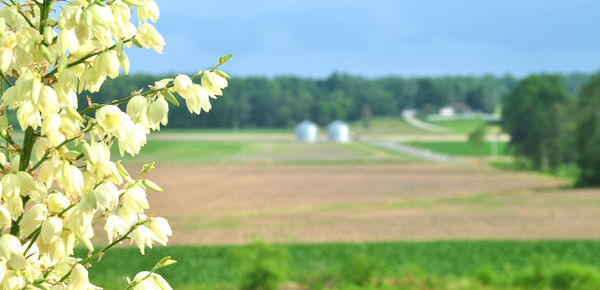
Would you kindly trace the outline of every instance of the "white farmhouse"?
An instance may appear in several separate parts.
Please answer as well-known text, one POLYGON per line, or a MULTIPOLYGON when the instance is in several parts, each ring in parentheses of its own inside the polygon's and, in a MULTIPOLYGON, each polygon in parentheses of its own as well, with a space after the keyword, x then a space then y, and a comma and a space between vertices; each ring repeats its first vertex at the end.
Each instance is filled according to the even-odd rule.
POLYGON ((453 107, 449 106, 444 106, 446 107, 442 107, 439 111, 439 116, 444 117, 451 117, 455 116, 455 110, 453 107))

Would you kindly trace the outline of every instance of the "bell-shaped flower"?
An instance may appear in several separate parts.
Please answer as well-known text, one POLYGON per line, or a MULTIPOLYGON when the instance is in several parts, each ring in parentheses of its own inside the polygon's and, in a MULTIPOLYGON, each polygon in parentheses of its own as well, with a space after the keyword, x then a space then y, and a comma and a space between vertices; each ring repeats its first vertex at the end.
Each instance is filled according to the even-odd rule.
POLYGON ((146 192, 142 187, 138 185, 134 185, 125 191, 122 198, 123 207, 129 211, 135 213, 143 213, 145 209, 149 209, 149 205, 146 196, 146 192))
POLYGON ((23 204, 22 200, 20 196, 16 196, 7 200, 6 199, 5 205, 10 214, 10 215, 14 221, 15 221, 20 217, 24 210, 23 208, 23 204))
POLYGON ((155 28, 155 27, 148 23, 143 23, 138 26, 136 33, 135 38, 140 44, 146 48, 150 48, 154 49, 157 53, 162 53, 163 49, 165 45, 165 40, 155 28))
POLYGON ((83 265, 77 263, 73 268, 71 273, 69 282, 66 289, 69 290, 79 290, 98 289, 102 289, 94 285, 89 282, 88 272, 83 265))
POLYGON ((110 242, 114 241, 114 239, 119 237, 125 234, 129 229, 130 225, 124 220, 120 217, 116 215, 109 215, 106 219, 104 228, 107 234, 108 240, 110 242))
POLYGON ((126 109, 127 114, 129 115, 134 122, 139 123, 146 121, 146 113, 148 109, 149 104, 147 98, 140 95, 135 95, 128 103, 126 109))
POLYGON ((95 58, 94 65, 97 71, 101 75, 106 75, 113 79, 119 75, 120 64, 119 59, 115 50, 110 50, 106 52, 99 55, 95 58))
POLYGON ((222 95, 222 89, 228 86, 228 80, 214 72, 206 70, 202 73, 201 82, 202 86, 209 92, 210 96, 214 98, 214 95, 222 95))
POLYGON ((22 130, 25 131, 28 127, 32 127, 33 129, 37 129, 41 124, 41 116, 40 112, 34 104, 30 101, 26 101, 17 109, 17 118, 22 130))
POLYGON ((51 187, 54 180, 58 178, 60 174, 61 170, 61 162, 58 156, 53 156, 44 162, 41 166, 39 176, 39 180, 43 186, 47 189, 51 187))
POLYGON ((167 125, 168 121, 168 115, 169 107, 167 101, 161 96, 159 96, 156 101, 153 102, 149 105, 147 113, 148 118, 147 118, 151 129, 155 130, 159 130, 161 125, 167 125))
POLYGON ((42 224, 40 236, 43 243, 49 244, 54 242, 58 239, 63 228, 63 222, 61 218, 55 217, 50 217, 43 221, 42 224))
POLYGON ((49 86, 43 85, 40 91, 39 98, 37 104, 37 108, 41 111, 44 116, 56 115, 60 109, 60 106, 55 90, 49 86))
POLYGON ((0 258, 2 258, 6 260, 10 259, 11 255, 14 254, 22 254, 24 250, 18 238, 12 235, 8 234, 3 234, 0 238, 0 258))
POLYGON ((83 176, 80 170, 76 166, 72 165, 67 162, 63 162, 58 180, 58 184, 65 192, 68 195, 75 198, 79 196, 83 189, 83 176))
POLYGON ((175 79, 173 83, 174 83, 174 87, 173 87, 176 92, 181 95, 185 98, 187 97, 188 93, 192 88, 193 83, 190 77, 184 74, 179 74, 175 79))
POLYGON ((144 4, 137 8, 137 13, 138 19, 140 23, 147 21, 149 19, 155 22, 157 21, 160 15, 160 13, 158 5, 152 0, 143 0, 142 3, 144 4))
POLYGON ((117 206, 119 197, 119 192, 117 188, 114 184, 110 182, 106 182, 101 184, 97 186, 95 190, 96 194, 97 207, 101 210, 112 210, 117 206))
POLYGON ((19 224, 21 228, 21 236, 26 237, 39 227, 46 218, 48 211, 46 207, 42 204, 36 204, 24 214, 19 224))
POLYGON ((20 289, 24 289, 27 284, 26 283, 23 277, 19 276, 17 272, 16 271, 12 271, 8 273, 7 274, 2 282, 2 290, 20 289))
POLYGON ((147 141, 146 137, 147 129, 143 125, 139 124, 135 124, 134 126, 130 127, 130 130, 127 135, 124 136, 124 138, 119 139, 118 145, 121 156, 126 152, 132 155, 132 156, 138 154, 141 148, 145 145, 147 141))
POLYGON ((7 208, 2 205, 0 205, 0 230, 3 229, 8 228, 11 224, 11 217, 10 213, 7 208))
POLYGON ((63 194, 57 192, 49 194, 47 201, 47 206, 50 212, 55 213, 60 213, 66 209, 71 203, 68 198, 63 195, 63 194))
POLYGON ((145 247, 153 248, 152 247, 152 242, 156 240, 157 240, 157 238, 151 230, 147 227, 143 225, 139 225, 133 232, 133 238, 142 255, 146 254, 145 253, 145 247))
POLYGON ((194 84, 187 98, 184 97, 188 109, 191 113, 200 114, 203 109, 207 113, 212 107, 210 103, 209 96, 208 92, 200 85, 194 84))
POLYGON ((172 231, 166 219, 159 217, 155 217, 150 219, 149 227, 155 235, 157 239, 155 240, 158 242, 162 244, 162 245, 166 245, 168 241, 168 237, 172 236, 172 231))
POLYGON ((119 139, 123 139, 128 137, 129 130, 133 127, 133 123, 130 117, 119 109, 117 106, 111 105, 107 105, 97 110, 95 115, 96 119, 99 124, 106 132, 114 135, 119 139))
POLYGON ((131 289, 136 290, 146 290, 150 289, 161 290, 172 290, 172 288, 163 277, 158 274, 150 272, 144 271, 139 273, 134 277, 133 282, 137 284, 131 289))

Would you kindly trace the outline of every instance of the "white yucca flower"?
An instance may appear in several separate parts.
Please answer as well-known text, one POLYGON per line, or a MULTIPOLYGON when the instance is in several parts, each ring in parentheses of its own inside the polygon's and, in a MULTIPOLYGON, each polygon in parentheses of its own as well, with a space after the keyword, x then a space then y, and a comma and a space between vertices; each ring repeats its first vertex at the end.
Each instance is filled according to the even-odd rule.
MULTIPOLYGON (((83 109, 77 108, 84 94, 98 92, 107 78, 117 78, 121 69, 128 74, 130 63, 124 49, 136 45, 162 52, 165 40, 150 22, 156 22, 161 12, 154 0, 119 0, 109 1, 67 0, 56 6, 57 1, 5 1, 0 8, 0 69, 5 79, 14 80, 6 83, 0 101, 4 108, 0 117, 0 135, 7 141, 6 150, 0 153, 0 277, 3 289, 98 289, 90 283, 86 266, 102 253, 93 251, 94 225, 104 219, 104 229, 110 242, 109 248, 126 240, 133 241, 142 253, 155 242, 165 246, 173 232, 165 218, 145 216, 144 212, 149 206, 146 188, 162 191, 161 187, 146 179, 134 179, 120 163, 111 161, 111 146, 117 146, 122 156, 126 152, 135 156, 146 143, 148 134, 168 123, 169 103, 178 104, 179 100, 170 92, 175 91, 183 98, 189 111, 197 114, 211 109, 210 99, 222 94, 222 89, 227 86, 226 73, 216 70, 229 56, 220 59, 217 67, 192 77, 184 75, 158 81, 147 90, 141 90, 109 104, 90 104, 83 109), (24 132, 22 142, 13 143, 14 124, 9 124, 9 113, 17 118, 18 125, 24 132), (73 257, 75 245, 84 245, 90 252, 90 256, 82 260, 73 257), (131 22, 132 10, 137 10, 138 26, 131 22), (126 113, 115 105, 126 103, 126 113), (198 85, 192 81, 200 77, 198 85)), ((163 278, 153 272, 141 272, 130 285, 135 289, 172 289, 163 278)))
POLYGON ((138 283, 131 289, 136 290, 147 290, 151 289, 162 290, 172 290, 171 286, 167 282, 163 277, 155 273, 144 271, 137 274, 133 279, 133 283, 138 283))

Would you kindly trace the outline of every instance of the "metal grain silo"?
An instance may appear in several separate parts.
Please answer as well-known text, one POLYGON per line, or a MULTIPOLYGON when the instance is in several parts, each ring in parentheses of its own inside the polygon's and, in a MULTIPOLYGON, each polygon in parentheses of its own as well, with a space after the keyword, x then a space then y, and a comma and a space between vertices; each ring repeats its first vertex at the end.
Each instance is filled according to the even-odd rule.
POLYGON ((335 142, 342 142, 340 143, 350 142, 350 127, 346 123, 339 120, 337 120, 332 122, 328 125, 327 130, 329 138, 330 141, 335 142))
POLYGON ((297 125, 295 130, 296 134, 297 141, 302 142, 316 142, 317 140, 318 133, 318 129, 317 125, 308 120, 304 120, 297 125))

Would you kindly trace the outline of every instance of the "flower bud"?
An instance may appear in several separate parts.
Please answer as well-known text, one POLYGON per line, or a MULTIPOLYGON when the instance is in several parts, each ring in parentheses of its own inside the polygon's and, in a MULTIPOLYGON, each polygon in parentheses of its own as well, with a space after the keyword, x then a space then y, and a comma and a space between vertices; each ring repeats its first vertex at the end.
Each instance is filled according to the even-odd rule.
POLYGON ((162 192, 165 191, 156 184, 150 180, 146 179, 144 179, 143 182, 144 185, 153 190, 158 192, 162 192))

